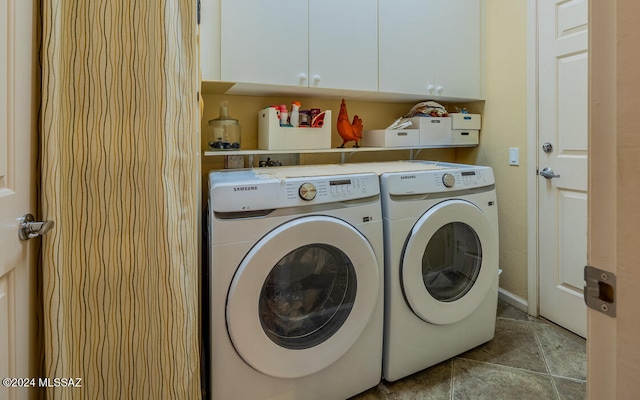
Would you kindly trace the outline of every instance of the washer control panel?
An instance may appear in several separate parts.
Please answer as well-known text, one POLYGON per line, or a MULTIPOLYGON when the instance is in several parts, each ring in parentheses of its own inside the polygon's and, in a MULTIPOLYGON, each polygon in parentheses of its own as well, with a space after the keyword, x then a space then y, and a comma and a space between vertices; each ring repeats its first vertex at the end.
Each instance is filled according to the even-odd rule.
POLYGON ((456 180, 453 174, 449 173, 445 173, 442 177, 442 182, 446 187, 450 188, 454 186, 456 180))
POLYGON ((288 206, 297 205, 299 200, 306 202, 320 203, 336 201, 341 201, 366 197, 379 193, 379 187, 375 182, 375 175, 358 176, 323 178, 308 178, 303 181, 297 179, 293 180, 287 180, 285 184, 285 190, 286 202, 288 206))
POLYGON ((379 195, 380 189, 378 175, 371 173, 323 176, 317 177, 311 176, 279 179, 256 177, 248 172, 231 175, 226 175, 222 173, 212 173, 210 180, 211 199, 210 206, 214 212, 241 212, 303 206, 352 200, 379 195))

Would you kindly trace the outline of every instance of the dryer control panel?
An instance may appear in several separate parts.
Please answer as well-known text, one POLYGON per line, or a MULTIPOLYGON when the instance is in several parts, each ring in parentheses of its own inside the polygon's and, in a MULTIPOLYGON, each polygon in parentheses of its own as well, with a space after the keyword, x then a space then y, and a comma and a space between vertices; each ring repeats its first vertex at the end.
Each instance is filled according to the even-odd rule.
POLYGON ((489 167, 481 167, 480 166, 470 168, 448 169, 428 171, 422 171, 384 174, 382 178, 389 194, 394 195, 404 195, 437 193, 478 188, 490 186, 495 183, 492 169, 489 167))

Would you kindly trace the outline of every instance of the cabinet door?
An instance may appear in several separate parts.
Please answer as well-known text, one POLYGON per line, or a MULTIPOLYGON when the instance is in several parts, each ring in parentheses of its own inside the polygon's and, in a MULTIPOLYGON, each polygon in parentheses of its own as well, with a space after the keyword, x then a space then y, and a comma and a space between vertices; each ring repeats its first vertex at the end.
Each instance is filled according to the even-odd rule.
POLYGON ((482 49, 484 44, 483 35, 484 24, 482 20, 481 0, 449 0, 440 1, 434 9, 433 30, 432 36, 439 39, 433 41, 434 47, 433 59, 434 65, 434 84, 438 95, 445 97, 476 99, 482 98, 481 87, 482 58, 484 55, 482 49))
POLYGON ((378 91, 378 85, 378 0, 309 0, 309 87, 336 88, 356 90, 378 91))
POLYGON ((456 98, 477 99, 481 98, 482 79, 483 31, 481 0, 379 0, 380 60, 380 91, 386 92, 427 95, 434 98, 456 98))
POLYGON ((307 86, 308 62, 308 1, 292 0, 267 1, 261 0, 221 0, 221 81, 307 86))
POLYGON ((379 0, 379 67, 380 71, 379 88, 381 92, 428 95, 428 86, 434 87, 433 51, 436 38, 432 32, 432 16, 433 0, 379 0))
POLYGON ((220 79, 220 0, 200 0, 200 5, 201 19, 199 32, 200 60, 201 72, 203 81, 219 81, 220 79))

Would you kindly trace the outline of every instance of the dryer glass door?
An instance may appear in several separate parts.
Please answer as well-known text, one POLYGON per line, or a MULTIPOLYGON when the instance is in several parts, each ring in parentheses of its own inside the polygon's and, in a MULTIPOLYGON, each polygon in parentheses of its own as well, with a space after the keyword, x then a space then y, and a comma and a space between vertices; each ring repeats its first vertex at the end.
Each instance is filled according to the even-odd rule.
POLYGON ((411 230, 402 254, 401 263, 402 287, 406 300, 415 314, 426 321, 435 324, 449 324, 457 322, 469 316, 481 303, 498 277, 498 243, 497 232, 482 211, 472 203, 462 200, 455 199, 441 202, 428 210, 421 216, 411 230))
POLYGON ((381 272, 376 255, 370 243, 356 228, 337 218, 322 216, 309 216, 286 222, 270 232, 253 246, 244 258, 233 277, 227 297, 226 317, 228 333, 235 349, 245 362, 264 374, 282 378, 296 378, 312 374, 326 368, 340 358, 352 347, 371 319, 381 291, 381 272))
POLYGON ((473 286, 480 272, 482 256, 482 248, 480 240, 474 229, 462 222, 451 222, 438 229, 432 236, 427 245, 422 258, 422 276, 424 284, 429 293, 437 300, 445 302, 455 301, 465 295, 473 286))

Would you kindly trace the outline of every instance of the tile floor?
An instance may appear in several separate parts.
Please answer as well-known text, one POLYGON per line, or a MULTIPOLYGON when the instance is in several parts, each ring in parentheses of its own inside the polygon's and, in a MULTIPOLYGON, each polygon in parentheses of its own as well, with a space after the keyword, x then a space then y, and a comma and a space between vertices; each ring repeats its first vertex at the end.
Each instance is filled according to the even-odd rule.
POLYGON ((543 319, 534 318, 502 301, 499 301, 495 336, 492 341, 437 365, 393 383, 382 381, 378 386, 350 399, 357 400, 392 399, 397 400, 421 399, 440 400, 472 400, 552 399, 569 400, 586 398, 586 348, 584 339, 543 319))

